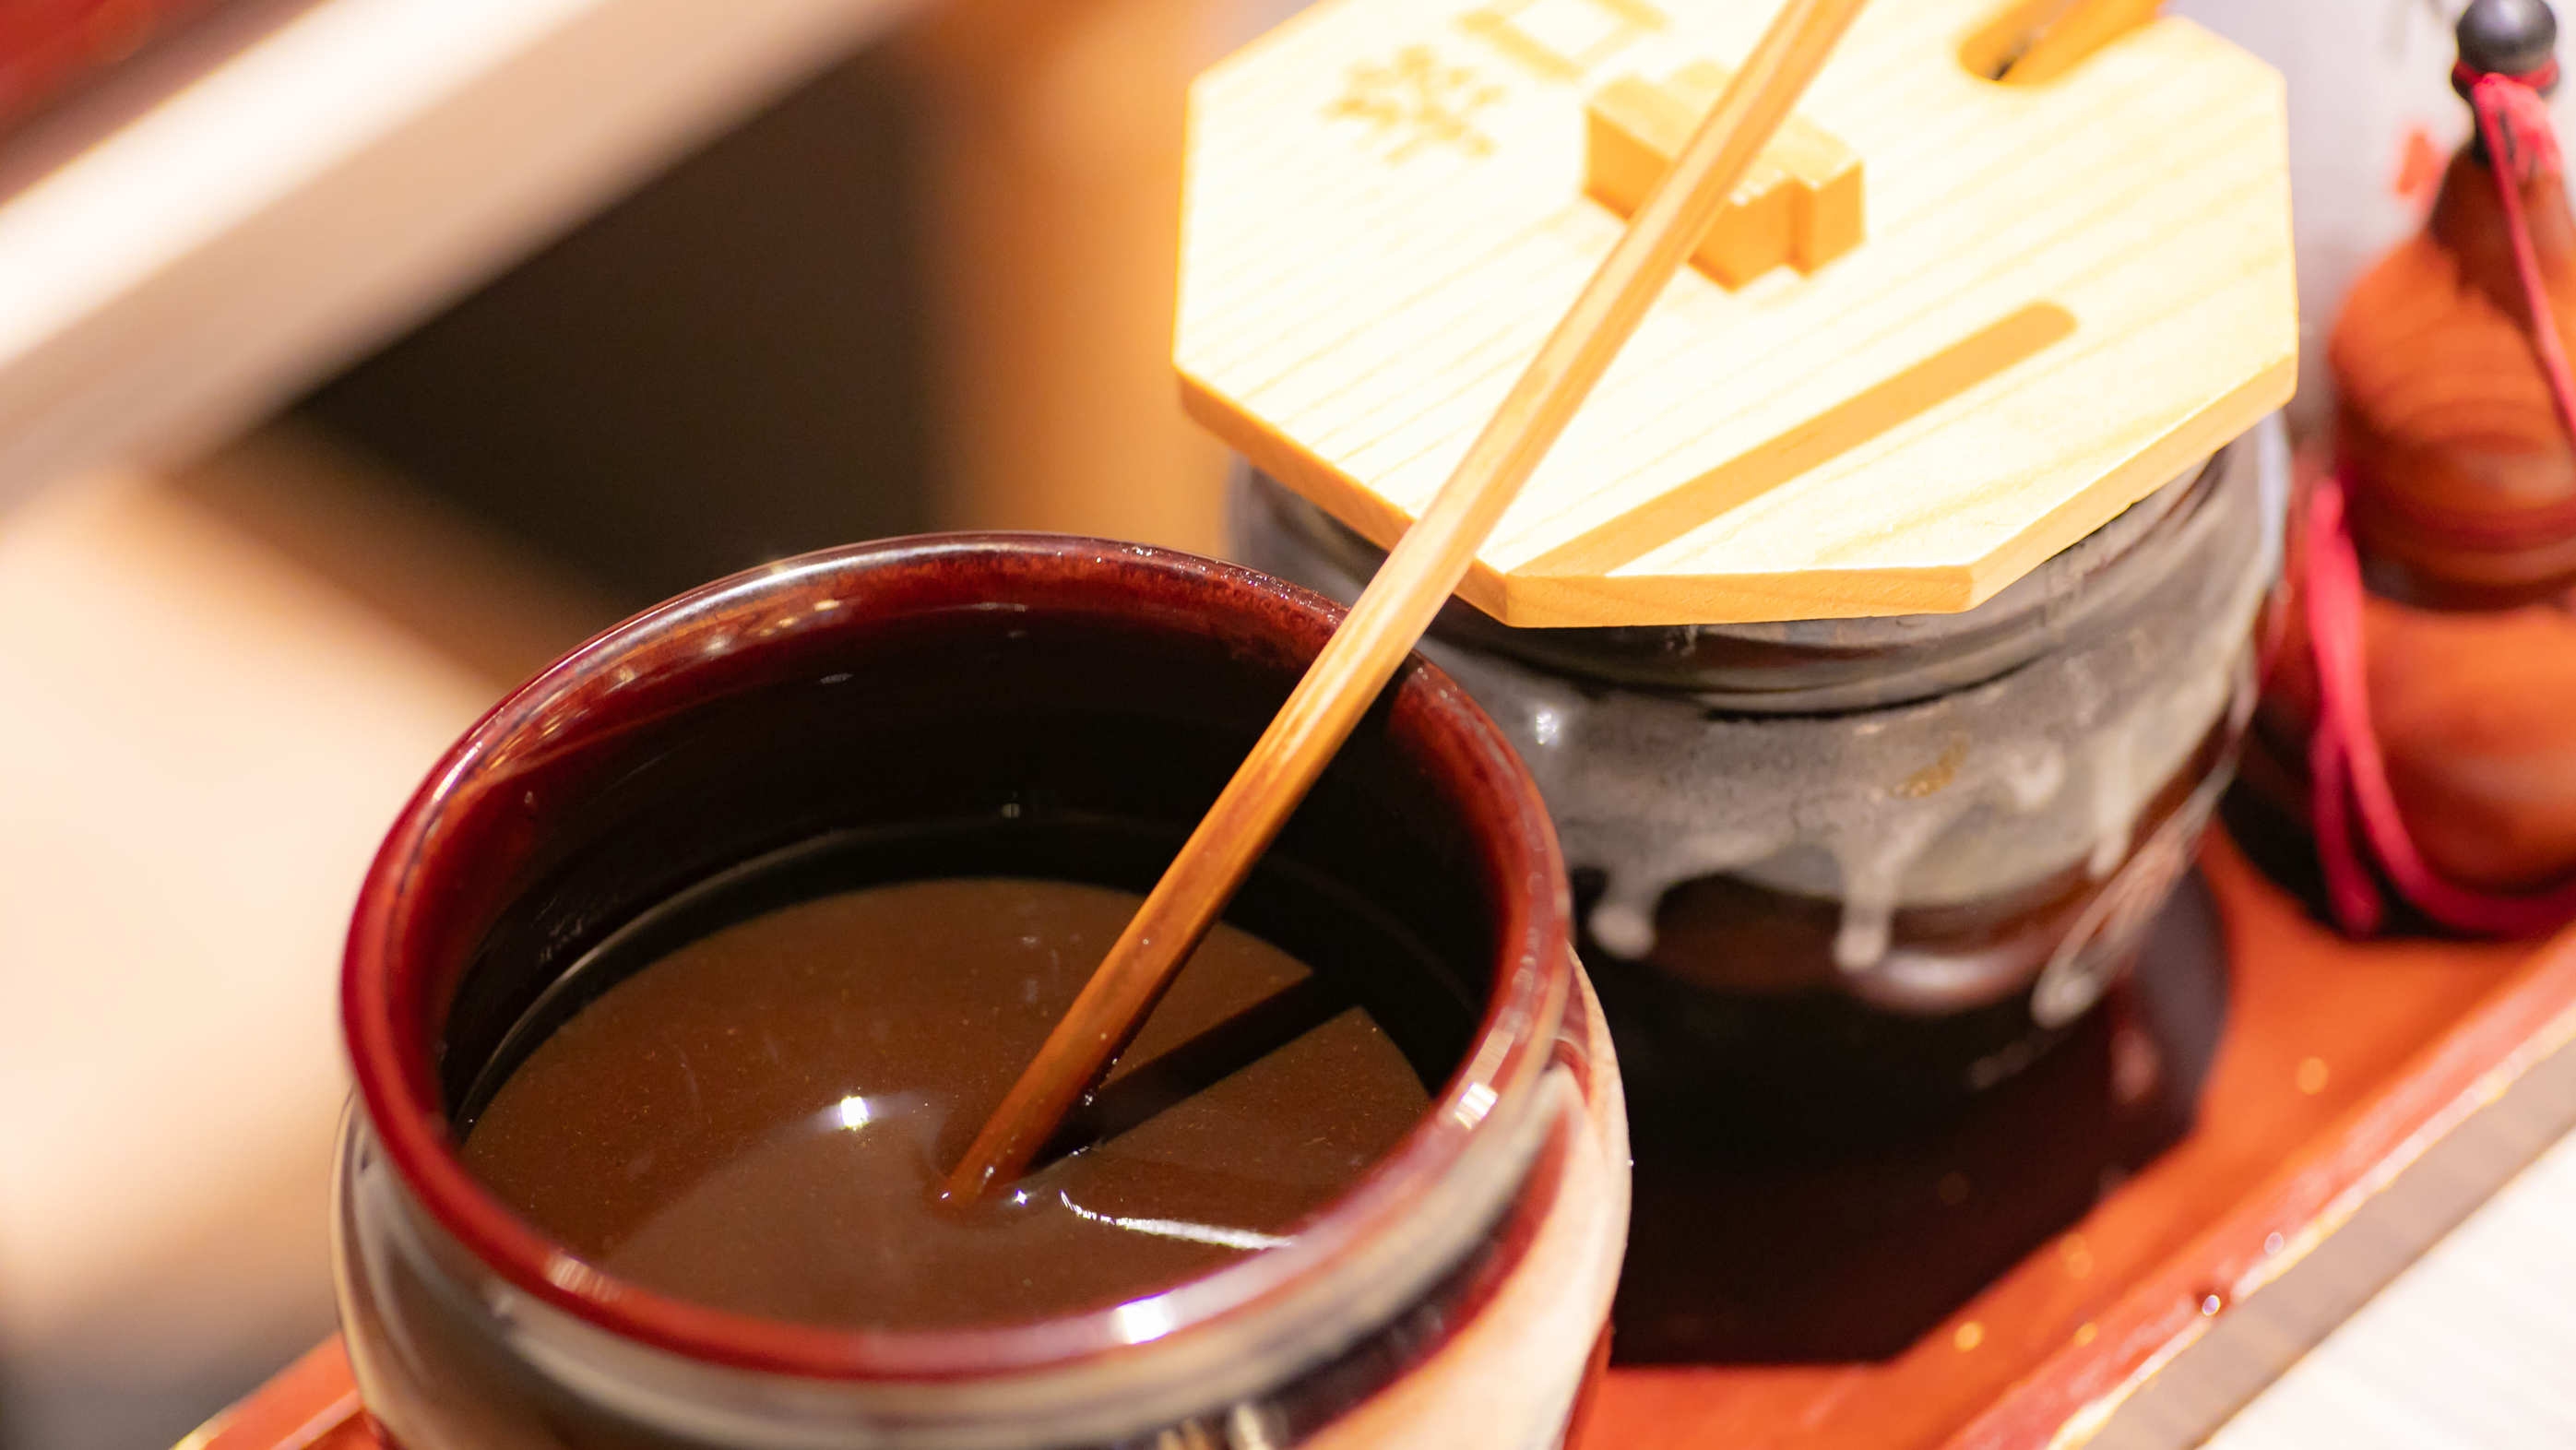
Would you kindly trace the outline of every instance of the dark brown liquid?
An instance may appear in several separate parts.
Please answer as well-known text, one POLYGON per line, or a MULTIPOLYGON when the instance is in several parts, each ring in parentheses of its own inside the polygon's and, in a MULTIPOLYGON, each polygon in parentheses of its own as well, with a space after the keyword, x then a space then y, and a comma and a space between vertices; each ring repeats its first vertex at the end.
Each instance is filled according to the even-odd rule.
POLYGON ((581 1257, 616 1276, 693 1301, 770 1317, 847 1326, 925 1328, 1022 1321, 1126 1300, 1204 1273, 1275 1240, 1347 1188, 1418 1121, 1429 1101, 1420 1075, 1367 1012, 1332 996, 1299 962, 1252 935, 1221 924, 1194 956, 1088 1113, 1061 1141, 1078 1149, 963 1213, 935 1204, 936 1185, 1137 907, 1127 892, 1055 881, 986 877, 887 884, 809 900, 744 920, 674 950, 584 1007, 526 1056, 474 1121, 462 1156, 503 1201, 581 1257))

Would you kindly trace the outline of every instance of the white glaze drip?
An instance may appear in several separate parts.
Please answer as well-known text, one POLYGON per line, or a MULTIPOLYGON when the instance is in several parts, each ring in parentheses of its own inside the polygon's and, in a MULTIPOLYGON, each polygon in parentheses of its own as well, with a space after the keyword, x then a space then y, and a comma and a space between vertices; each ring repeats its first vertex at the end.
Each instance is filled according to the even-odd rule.
MULTIPOLYGON (((1423 649, 1483 704, 1526 759, 1555 817, 1569 866, 1604 878, 1586 925, 1603 949, 1633 959, 1653 949, 1657 903, 1679 883, 1725 873, 1765 887, 1842 903, 1833 959, 1865 994, 1875 973, 1911 979, 1883 984, 1891 996, 1913 996, 1944 981, 1992 996, 2019 984, 1975 978, 1971 964, 1915 962, 1889 952, 1893 915, 1904 907, 1966 903, 2023 888, 2079 864, 2098 881, 2127 859, 2141 813, 2228 712, 2251 652, 2254 619, 2276 568, 2284 450, 2270 421, 2225 458, 2219 487, 2173 539, 2159 579, 2109 621, 1992 680, 1911 704, 1814 716, 1718 714, 1680 693, 1586 686, 1497 654, 1430 640, 1423 649)), ((1252 562, 1348 596, 1349 581, 1290 540, 1253 540, 1252 562)))

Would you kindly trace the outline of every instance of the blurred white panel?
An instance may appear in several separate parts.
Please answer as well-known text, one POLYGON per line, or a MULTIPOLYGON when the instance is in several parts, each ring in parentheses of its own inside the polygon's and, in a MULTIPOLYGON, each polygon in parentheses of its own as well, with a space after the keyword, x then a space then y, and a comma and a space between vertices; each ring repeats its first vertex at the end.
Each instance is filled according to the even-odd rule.
POLYGON ((0 503, 59 477, 115 460, 176 457, 238 430, 339 363, 414 320, 779 89, 842 54, 906 4, 899 0, 476 0, 271 0, 182 33, 144 68, 0 144, 0 503))

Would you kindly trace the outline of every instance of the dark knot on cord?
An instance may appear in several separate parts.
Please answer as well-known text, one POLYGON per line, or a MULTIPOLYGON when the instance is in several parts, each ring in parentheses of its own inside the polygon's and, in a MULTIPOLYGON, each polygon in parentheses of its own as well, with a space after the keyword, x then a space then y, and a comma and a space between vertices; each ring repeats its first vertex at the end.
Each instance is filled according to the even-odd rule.
POLYGON ((2556 20, 2546 0, 2472 0, 2455 27, 2459 64, 2476 74, 2501 75, 2521 79, 2547 73, 2548 81, 2532 83, 2544 93, 2555 81, 2556 20))
POLYGON ((2544 97, 2554 91, 2560 78, 2560 68, 2553 58, 2537 69, 2523 72, 2511 72, 2483 70, 2463 61, 2453 67, 2451 78, 2453 90, 2464 98, 2471 98, 2478 82, 2491 80, 2511 83, 2544 97))
POLYGON ((2477 120, 2472 154, 2497 166, 2498 173, 2523 181, 2560 170, 2558 150, 2545 99, 2559 81, 2559 67, 2555 57, 2556 19, 2546 0, 2472 0, 2454 28, 2459 56, 2452 73, 2452 88, 2470 103, 2477 120))
POLYGON ((2511 73, 2481 70, 2464 60, 2453 66, 2452 87, 2469 102, 2475 119, 2476 153, 2494 167, 2498 175, 2524 182, 2562 170, 2561 155, 2545 98, 2558 80, 2558 64, 2552 58, 2533 70, 2511 73))

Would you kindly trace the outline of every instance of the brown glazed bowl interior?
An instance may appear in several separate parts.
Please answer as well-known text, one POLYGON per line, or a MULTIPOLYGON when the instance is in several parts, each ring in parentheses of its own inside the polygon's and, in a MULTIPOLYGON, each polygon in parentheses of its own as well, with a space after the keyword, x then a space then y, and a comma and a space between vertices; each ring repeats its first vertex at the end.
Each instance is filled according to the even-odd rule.
MULTIPOLYGON (((526 1044, 533 1012, 557 1020, 605 987, 564 977, 586 952, 655 903, 734 864, 833 832, 882 832, 912 876, 1007 868, 1010 844, 1071 822, 1124 822, 1135 842, 1088 862, 1095 879, 1142 890, 1206 806, 1340 616, 1322 597, 1233 566, 1148 548, 1049 535, 966 535, 890 541, 807 556, 707 586, 609 630, 509 696, 454 748, 403 812, 365 881, 347 950, 342 1006, 361 1110, 422 1211, 514 1287, 618 1335, 690 1357, 754 1370, 857 1380, 948 1380, 1062 1365, 1140 1342, 1137 1320, 1112 1308, 1034 1324, 922 1333, 844 1330, 754 1318, 679 1301, 612 1278, 559 1250, 484 1190, 455 1155, 460 1115, 526 1044)), ((1455 1166, 1498 1099, 1525 1091, 1547 1059, 1571 981, 1564 875, 1546 814, 1516 756, 1460 689, 1418 658, 1391 685, 1270 853, 1276 870, 1324 881, 1455 972, 1410 989, 1451 995, 1452 1041, 1403 1044, 1452 1068, 1422 1123, 1354 1189, 1303 1227, 1293 1241, 1161 1294, 1156 1335, 1244 1313, 1349 1251, 1455 1166)), ((1294 912, 1245 924, 1297 951, 1294 912)))

